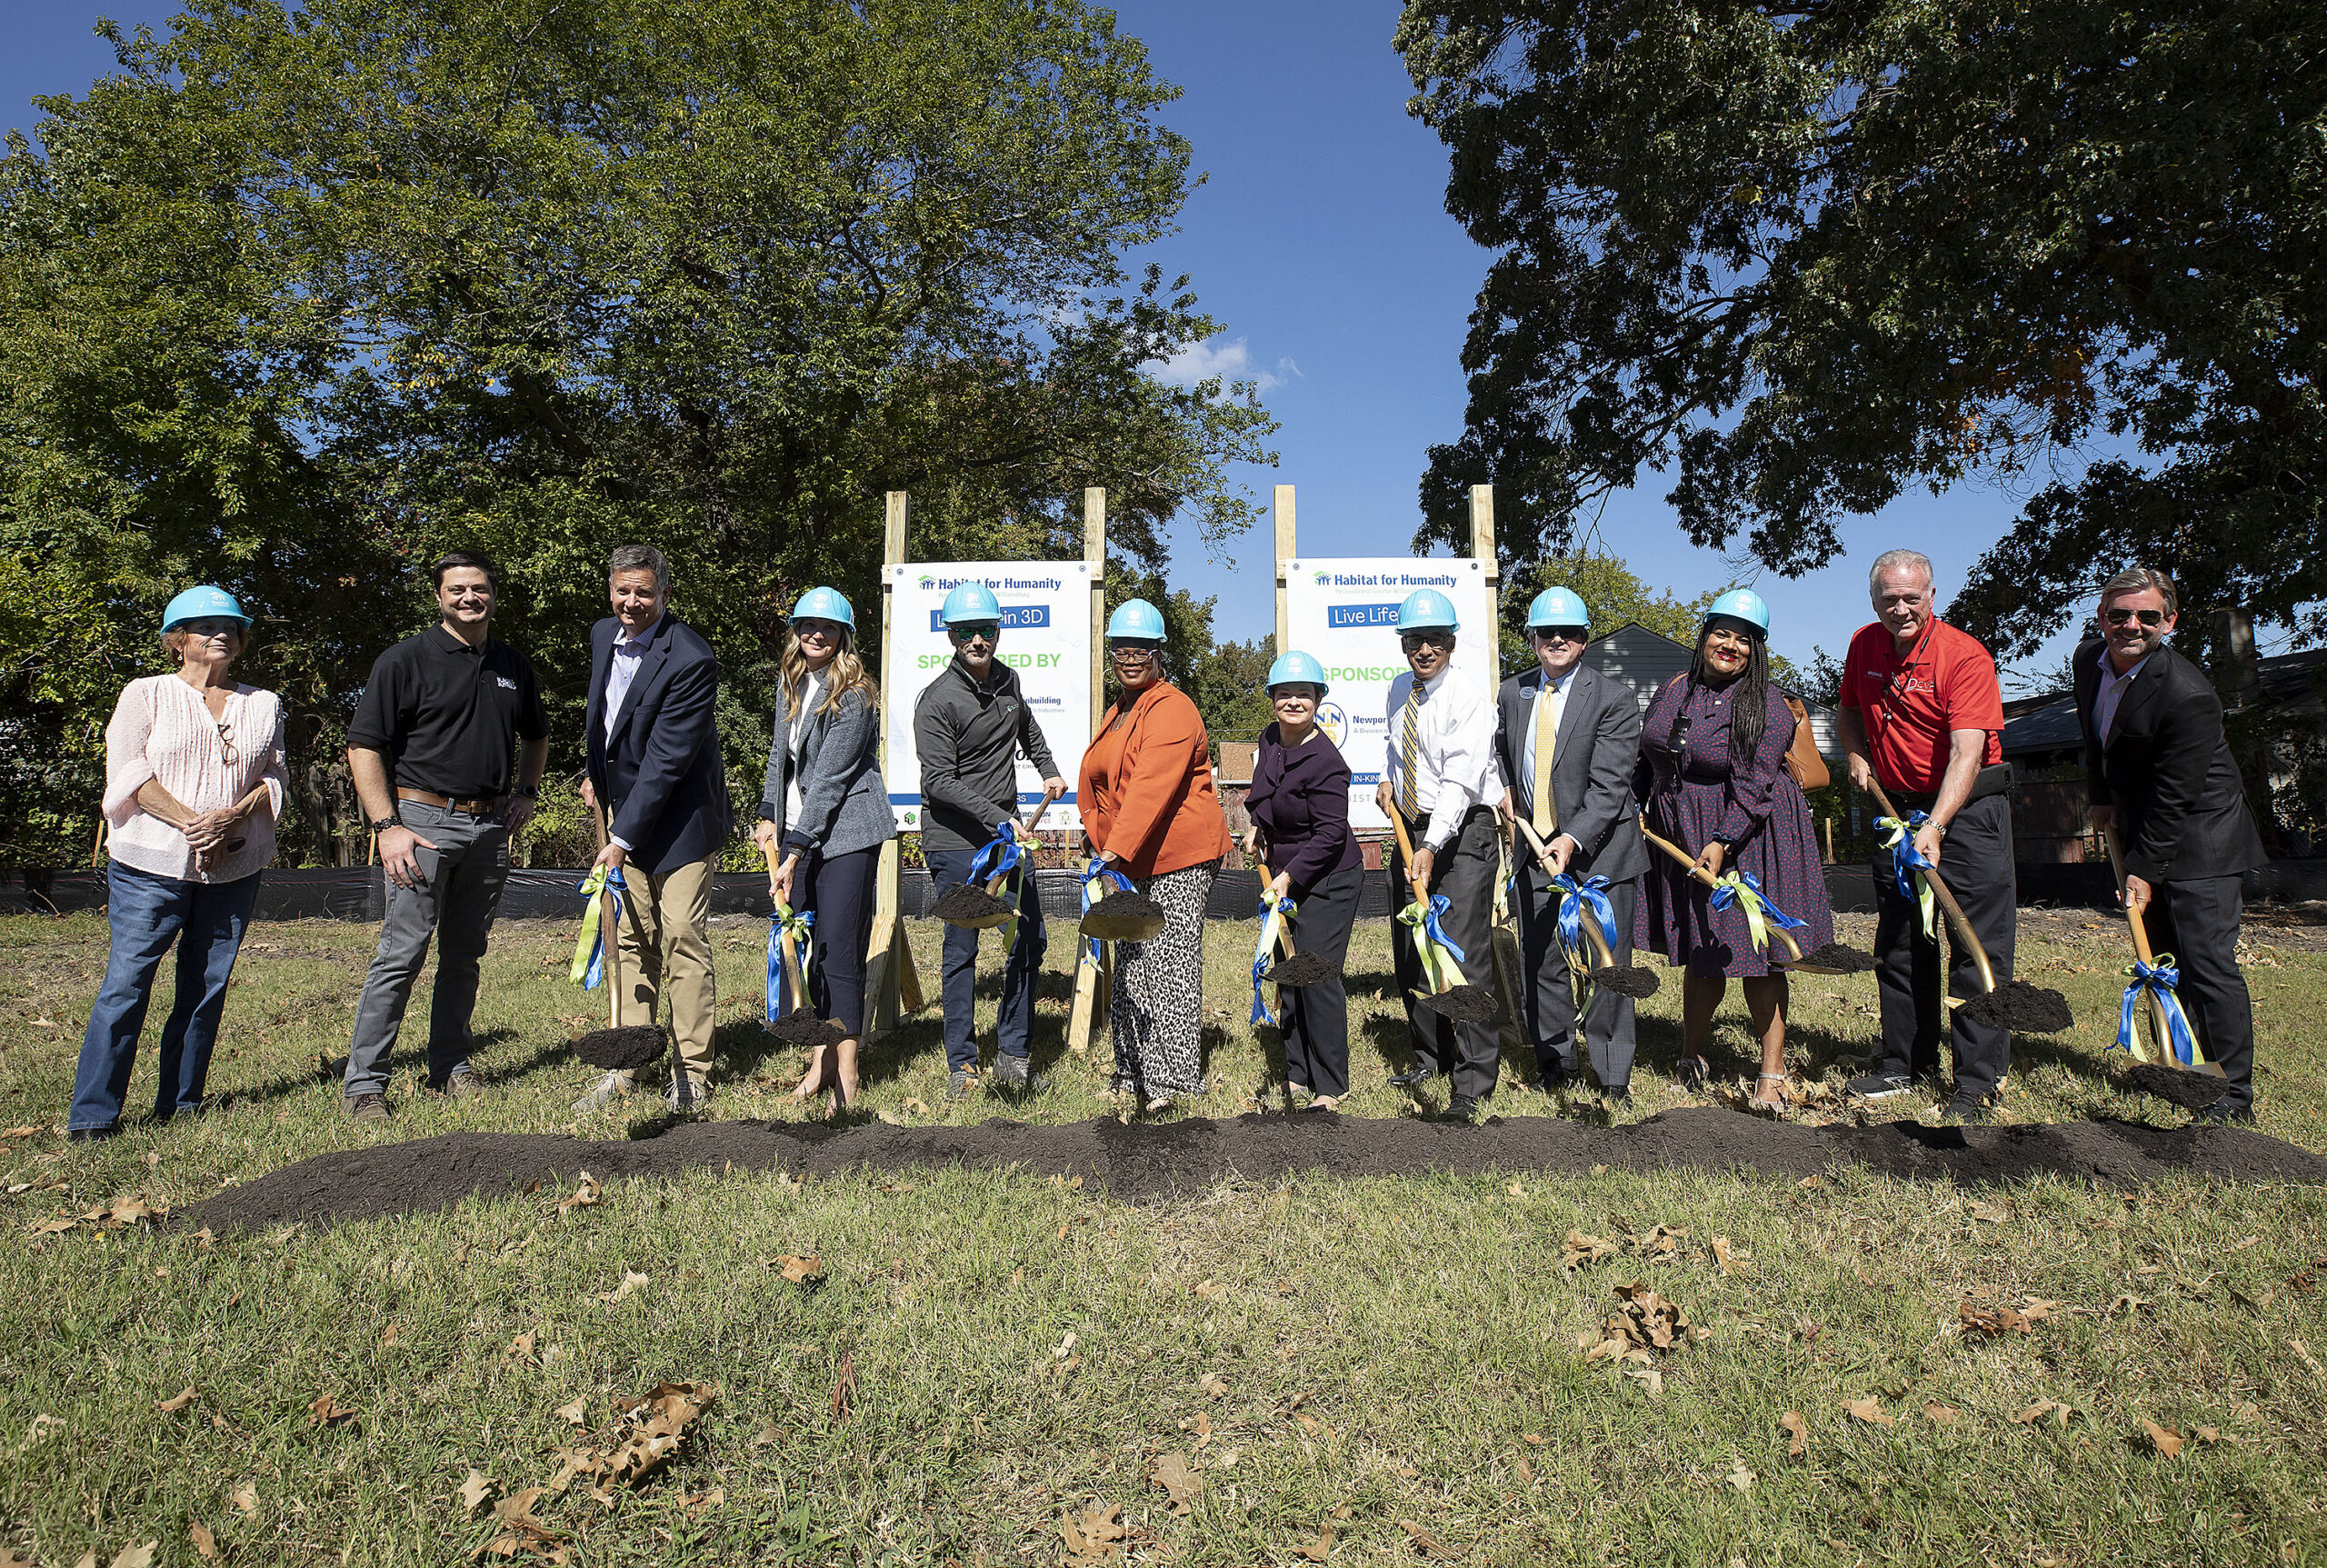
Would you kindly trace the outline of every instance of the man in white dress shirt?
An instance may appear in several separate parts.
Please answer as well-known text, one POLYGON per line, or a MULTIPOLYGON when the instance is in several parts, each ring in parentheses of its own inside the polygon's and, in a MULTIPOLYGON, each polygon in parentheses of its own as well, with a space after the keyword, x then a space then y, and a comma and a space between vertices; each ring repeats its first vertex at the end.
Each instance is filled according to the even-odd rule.
MULTIPOLYGON (((1406 597, 1399 610, 1400 642, 1412 673, 1393 683, 1389 697, 1386 760, 1376 798, 1381 809, 1402 819, 1415 853, 1412 875, 1393 846, 1391 864, 1393 909, 1404 906, 1413 880, 1449 901, 1442 929, 1462 954, 1460 964, 1467 983, 1492 992, 1491 905, 1499 857, 1493 810, 1495 714, 1474 682, 1450 676, 1459 624, 1452 601, 1433 590, 1422 590, 1406 597)), ((1396 978, 1404 994, 1416 1065, 1391 1082, 1415 1089, 1443 1072, 1452 1080, 1448 1115, 1470 1120, 1494 1088, 1499 1073, 1499 1035, 1495 1022, 1455 1024, 1413 1000, 1425 980, 1414 932, 1393 916, 1392 943, 1396 978)))

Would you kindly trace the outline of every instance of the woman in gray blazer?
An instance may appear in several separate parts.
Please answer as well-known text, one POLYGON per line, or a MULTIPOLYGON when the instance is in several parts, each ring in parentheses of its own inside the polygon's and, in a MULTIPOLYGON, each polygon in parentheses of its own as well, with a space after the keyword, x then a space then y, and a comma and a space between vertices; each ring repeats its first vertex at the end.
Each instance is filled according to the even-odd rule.
POLYGON ((807 981, 811 1006, 848 1031, 837 1046, 814 1052, 795 1099, 830 1091, 835 1117, 855 1095, 859 1083, 857 1054, 864 1015, 864 978, 881 847, 896 834, 878 759, 879 693, 855 651, 853 609, 838 591, 821 585, 805 593, 795 606, 781 665, 781 691, 754 839, 764 852, 779 845, 772 892, 777 900, 814 914, 807 981))

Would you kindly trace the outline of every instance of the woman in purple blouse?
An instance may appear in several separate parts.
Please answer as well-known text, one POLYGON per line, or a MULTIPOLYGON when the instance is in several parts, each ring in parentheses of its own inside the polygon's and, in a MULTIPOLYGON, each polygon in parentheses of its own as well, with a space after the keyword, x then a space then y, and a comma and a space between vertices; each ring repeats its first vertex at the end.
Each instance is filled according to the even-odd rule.
POLYGON ((1317 661, 1295 650, 1273 662, 1268 688, 1278 720, 1261 734, 1246 806, 1253 825, 1244 840, 1247 854, 1264 853, 1273 878, 1265 891, 1279 898, 1289 896, 1299 905, 1290 925, 1294 949, 1325 963, 1332 974, 1316 984, 1280 992, 1287 1081, 1313 1094, 1308 1109, 1332 1111, 1348 1093, 1347 1002, 1342 973, 1363 876, 1361 855, 1347 820, 1351 769, 1336 746, 1316 724, 1319 704, 1328 689, 1317 661))
MULTIPOLYGON (((1768 678, 1765 609, 1757 596, 1740 592, 1719 603, 1760 614, 1761 624, 1743 615, 1708 614, 1688 674, 1666 683, 1644 716, 1633 794, 1643 802, 1644 826, 1695 856, 1697 865, 1716 878, 1731 869, 1754 877, 1767 900, 1808 927, 1793 934, 1805 953, 1833 942, 1832 914, 1808 803, 1783 765, 1796 721, 1768 678)), ((1671 964, 1685 967, 1682 1053, 1675 1077, 1683 1088, 1701 1088, 1710 1075, 1703 1051, 1729 976, 1740 978, 1762 1060, 1754 1099, 1770 1106, 1783 1105, 1788 977, 1753 945, 1744 908, 1712 909, 1713 890, 1690 876, 1688 870, 1659 853, 1642 879, 1635 919, 1634 947, 1663 952, 1671 964)))

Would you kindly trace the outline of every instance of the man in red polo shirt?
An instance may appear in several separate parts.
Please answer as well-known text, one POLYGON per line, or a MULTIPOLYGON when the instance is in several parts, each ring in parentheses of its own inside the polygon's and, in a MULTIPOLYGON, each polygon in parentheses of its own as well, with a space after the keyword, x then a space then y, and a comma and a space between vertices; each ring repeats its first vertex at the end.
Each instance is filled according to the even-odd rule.
MULTIPOLYGON (((2012 976, 2016 927, 2016 883, 2008 798, 2010 770, 2001 758, 2002 698, 1993 658, 1976 638, 1935 618, 1931 563, 1919 553, 1893 549, 1876 558, 1869 580, 1878 623, 1860 629, 1849 646, 1838 703, 1840 730, 1853 782, 1863 790, 1872 776, 1914 826, 1913 846, 1941 873, 1986 952, 1999 985, 2012 976)), ((1850 1083, 1852 1092, 1873 1101, 1906 1094, 1918 1078, 1936 1078, 1949 1021, 1942 999, 1940 941, 1926 930, 1917 896, 1901 891, 1893 853, 1879 849, 1873 865, 1880 914, 1875 942, 1883 1037, 1870 1073, 1850 1083)), ((1980 1120, 2010 1065, 2011 1033, 1999 1024, 1954 1019, 1955 1078, 1950 1116, 1980 1120)), ((1975 962, 1959 946, 1947 976, 1946 993, 1968 999, 1982 990, 1975 962)))

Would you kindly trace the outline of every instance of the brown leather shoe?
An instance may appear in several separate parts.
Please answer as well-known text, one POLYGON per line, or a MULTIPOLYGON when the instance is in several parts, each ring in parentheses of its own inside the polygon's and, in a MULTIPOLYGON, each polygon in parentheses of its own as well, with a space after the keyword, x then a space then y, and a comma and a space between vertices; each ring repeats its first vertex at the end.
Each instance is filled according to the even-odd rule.
POLYGON ((354 1121, 385 1120, 389 1115, 384 1094, 377 1093, 361 1093, 344 1096, 343 1108, 347 1116, 354 1121))

